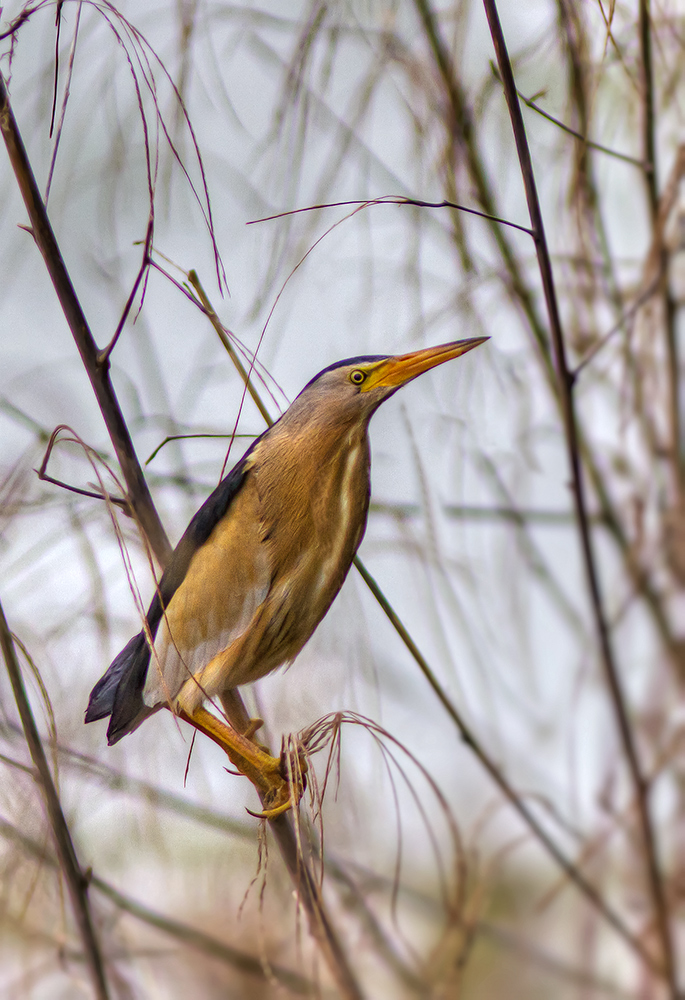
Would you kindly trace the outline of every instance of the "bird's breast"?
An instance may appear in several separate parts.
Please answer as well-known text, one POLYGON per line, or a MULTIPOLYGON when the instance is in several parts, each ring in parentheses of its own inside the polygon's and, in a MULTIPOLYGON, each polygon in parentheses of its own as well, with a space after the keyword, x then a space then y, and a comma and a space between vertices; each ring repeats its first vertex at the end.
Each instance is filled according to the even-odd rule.
POLYGON ((275 657, 281 662, 292 659, 306 642, 325 614, 343 582, 365 531, 369 499, 369 454, 366 436, 336 442, 336 447, 322 448, 306 469, 293 464, 290 477, 280 477, 278 491, 258 488, 262 497, 265 537, 274 571, 271 589, 263 611, 266 619, 263 638, 264 672, 271 668, 265 663, 275 657))

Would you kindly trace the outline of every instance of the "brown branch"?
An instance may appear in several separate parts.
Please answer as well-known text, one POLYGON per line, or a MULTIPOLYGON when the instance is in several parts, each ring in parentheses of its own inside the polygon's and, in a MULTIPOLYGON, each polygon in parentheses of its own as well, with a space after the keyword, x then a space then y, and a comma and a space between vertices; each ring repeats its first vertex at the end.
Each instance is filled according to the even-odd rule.
MULTIPOLYGON (((111 354, 118 341, 132 306, 140 284, 147 275, 150 262, 150 256, 154 231, 154 221, 152 211, 149 216, 142 261, 135 281, 112 339, 106 348, 98 352, 97 361, 100 368, 108 365, 111 354)), ((143 290, 143 298, 146 291, 143 290)))
POLYGON ((351 200, 317 204, 281 212, 254 220, 250 220, 245 224, 252 225, 300 214, 328 208, 353 206, 370 207, 377 205, 391 205, 421 207, 434 209, 449 208, 479 217, 491 222, 512 228, 532 236, 530 229, 506 219, 448 200, 433 202, 397 195, 384 195, 373 199, 351 200))
POLYGON ((616 663, 604 610, 587 511, 573 391, 573 379, 568 366, 551 265, 529 148, 510 61, 498 14, 495 0, 483 0, 497 58, 514 134, 530 215, 549 320, 561 402, 568 456, 572 479, 572 488, 582 550, 604 673, 637 801, 647 879, 660 940, 665 974, 673 1000, 678 998, 677 976, 669 918, 656 840, 649 807, 649 784, 642 772, 623 687, 616 663))
MULTIPOLYGON (((97 347, 64 264, 32 171, 10 104, 4 80, 0 74, 0 125, 13 169, 29 215, 35 241, 42 254, 95 393, 127 485, 129 502, 141 529, 162 567, 168 563, 172 550, 154 505, 109 376, 109 357, 100 365, 97 347)), ((308 915, 310 931, 320 946, 333 978, 346 1000, 360 1000, 362 993, 327 914, 317 884, 300 852, 291 816, 272 821, 271 827, 300 900, 308 915)), ((236 692, 236 703, 246 717, 242 701, 236 692)))
POLYGON ((87 881, 80 866, 65 818, 24 686, 20 667, 15 651, 13 639, 0 603, 0 644, 23 728, 25 738, 35 769, 34 775, 40 788, 52 833, 61 871, 66 881, 76 922, 83 946, 94 994, 100 1000, 108 1000, 109 994, 100 946, 94 927, 88 895, 87 881))
POLYGON ((254 386, 249 374, 244 367, 219 318, 210 302, 195 270, 189 270, 188 279, 198 295, 204 309, 217 334, 260 413, 269 428, 274 422, 254 386))

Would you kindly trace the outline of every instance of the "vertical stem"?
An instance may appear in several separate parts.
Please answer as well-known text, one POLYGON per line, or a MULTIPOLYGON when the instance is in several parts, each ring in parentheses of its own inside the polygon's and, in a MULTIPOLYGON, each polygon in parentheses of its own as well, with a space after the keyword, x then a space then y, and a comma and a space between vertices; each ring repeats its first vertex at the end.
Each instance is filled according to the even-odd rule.
POLYGON ((642 156, 646 165, 645 179, 651 216, 653 223, 656 219, 658 208, 657 167, 656 159, 655 136, 654 94, 651 43, 650 0, 639 0, 639 34, 641 59, 642 109, 642 156))
MULTIPOLYGON (((95 393, 127 485, 128 500, 142 530, 162 567, 168 563, 172 550, 148 488, 109 376, 109 353, 104 363, 99 363, 97 347, 66 269, 11 108, 4 80, 0 73, 0 126, 14 172, 31 222, 33 237, 41 252, 95 393)), ((289 873, 298 873, 295 888, 308 916, 310 931, 320 946, 333 978, 346 1000, 360 1000, 362 994, 334 928, 324 909, 324 905, 315 881, 299 849, 292 819, 284 815, 270 824, 289 873)), ((240 702, 242 714, 247 714, 236 691, 236 711, 240 702)))
POLYGON ((25 689, 11 633, 0 603, 0 644, 19 713, 27 745, 29 749, 51 828, 61 870, 66 882, 95 996, 99 1000, 108 1000, 109 995, 100 945, 94 928, 88 895, 88 884, 79 863, 70 833, 63 812, 25 689))
POLYGON ((656 839, 649 807, 649 786, 641 768, 622 685, 615 659, 603 605, 595 556, 590 532, 580 454, 573 390, 573 379, 568 367, 551 264, 527 139, 510 61, 496 6, 496 0, 483 0, 503 83, 519 158, 548 313, 572 482, 572 488, 583 557, 604 672, 636 798, 643 846, 646 874, 662 951, 664 971, 673 1000, 678 998, 677 977, 674 951, 662 875, 658 859, 656 839))
MULTIPOLYGON (((657 171, 655 96, 652 56, 652 29, 650 0, 639 0, 638 26, 641 62, 642 118, 642 154, 646 164, 645 181, 653 234, 656 230, 659 211, 658 176, 657 171)), ((664 276, 663 303, 668 373, 668 417, 674 493, 676 500, 681 499, 685 483, 685 476, 679 396, 679 357, 676 326, 677 320, 677 310, 668 286, 667 267, 668 250, 661 244, 661 272, 664 276)))

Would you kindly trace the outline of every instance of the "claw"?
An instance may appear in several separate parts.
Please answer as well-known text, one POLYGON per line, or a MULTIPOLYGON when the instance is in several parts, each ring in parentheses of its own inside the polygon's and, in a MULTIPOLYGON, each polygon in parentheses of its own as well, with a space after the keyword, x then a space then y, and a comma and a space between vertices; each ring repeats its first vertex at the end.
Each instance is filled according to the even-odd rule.
POLYGON ((290 797, 285 801, 278 805, 278 806, 258 812, 252 810, 246 807, 246 812, 253 817, 266 820, 272 820, 283 814, 292 808, 293 803, 290 797))
MULTIPOLYGON (((260 812, 254 812, 248 808, 247 812, 256 818, 271 820, 283 814, 298 804, 306 788, 306 778, 303 771, 299 774, 286 777, 282 775, 283 783, 277 787, 272 787, 264 797, 265 808, 260 812)), ((302 761, 305 771, 306 763, 302 761)))

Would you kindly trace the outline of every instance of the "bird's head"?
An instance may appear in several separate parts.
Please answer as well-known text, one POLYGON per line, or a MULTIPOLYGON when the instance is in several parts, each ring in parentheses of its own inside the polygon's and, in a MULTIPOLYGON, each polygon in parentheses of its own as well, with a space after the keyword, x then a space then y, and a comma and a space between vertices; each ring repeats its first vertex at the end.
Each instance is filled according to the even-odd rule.
POLYGON ((490 338, 482 337, 468 339, 428 348, 397 356, 363 356, 340 361, 323 370, 307 384, 290 408, 293 417, 310 421, 337 421, 342 425, 366 422, 381 403, 414 378, 434 367, 462 355, 483 343, 490 338))

